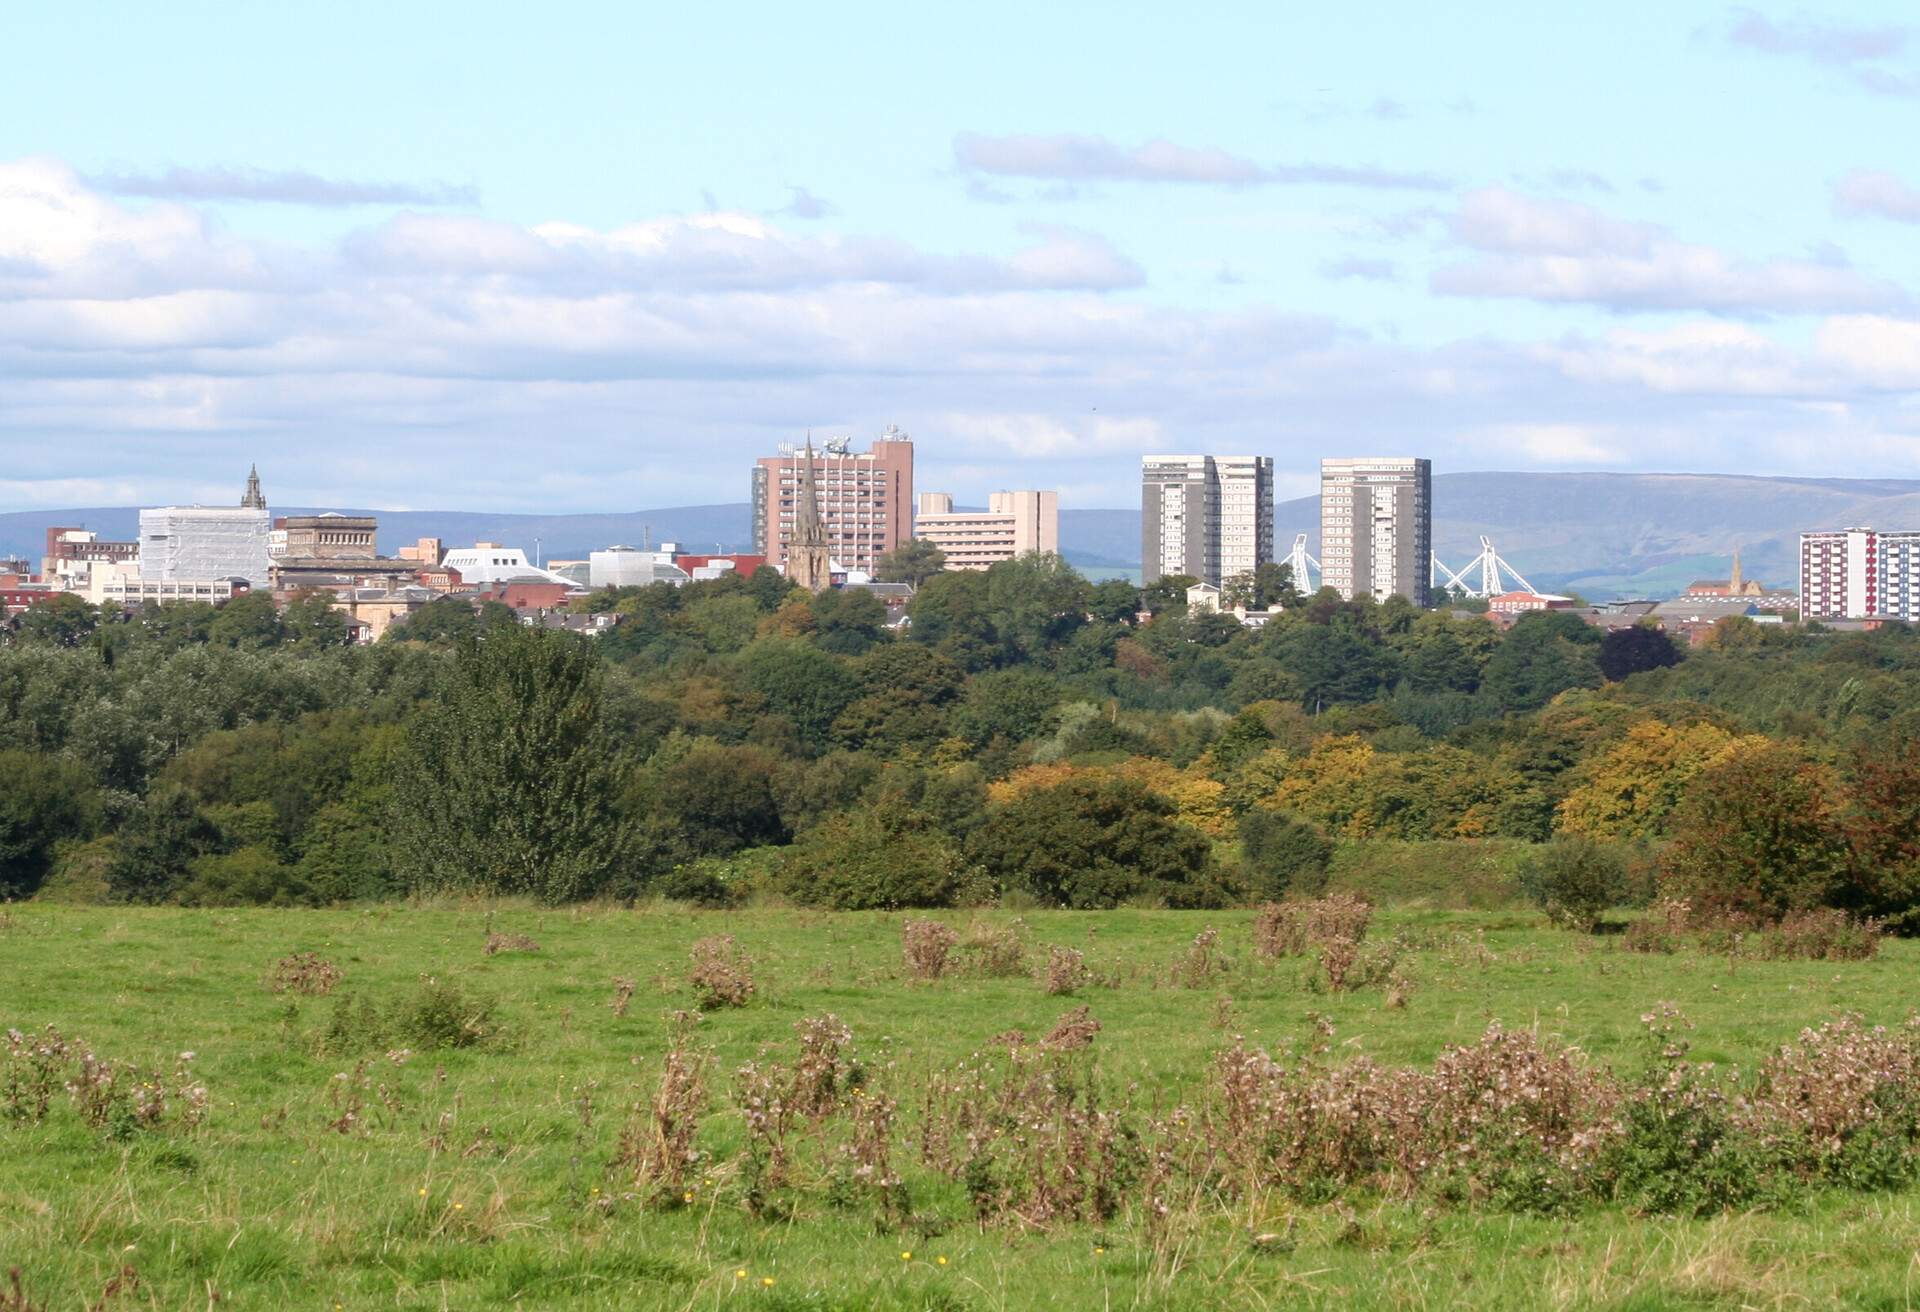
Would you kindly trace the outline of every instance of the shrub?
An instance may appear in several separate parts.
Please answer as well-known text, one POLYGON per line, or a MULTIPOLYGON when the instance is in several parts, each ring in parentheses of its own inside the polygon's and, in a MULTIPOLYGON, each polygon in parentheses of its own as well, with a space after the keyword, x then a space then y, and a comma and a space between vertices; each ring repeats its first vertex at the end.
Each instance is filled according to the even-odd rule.
POLYGON ((979 975, 991 978, 1008 978, 1026 974, 1028 969, 1026 944, 1022 932, 1024 924, 1016 919, 1011 925, 998 926, 976 920, 969 927, 968 933, 959 950, 969 958, 969 970, 979 975))
POLYGON ((992 807, 989 820, 969 837, 968 853, 1002 888, 1023 890, 1046 904, 1091 909, 1112 908, 1133 898, 1158 897, 1175 906, 1218 905, 1224 901, 1208 838, 1177 820, 1175 804, 1134 781, 1081 776, 1024 794, 992 807))
POLYGON ((1242 849, 1255 895, 1276 900, 1290 891, 1318 894, 1324 887, 1333 850, 1332 843, 1313 826, 1286 813, 1255 806, 1240 818, 1238 829, 1242 849))
POLYGON ((946 972, 951 952, 959 942, 959 934, 947 925, 931 920, 908 920, 902 926, 902 947, 904 964, 909 978, 924 981, 937 980, 946 972))
POLYGON ((1664 893, 1688 899, 1697 915, 1714 917, 1733 912, 1775 922, 1789 912, 1829 903, 1840 890, 1848 853, 1836 817, 1835 786, 1828 772, 1788 745, 1769 743, 1736 751, 1694 777, 1669 826, 1671 842, 1664 853, 1661 883, 1664 893))
POLYGON ((782 885, 796 901, 843 910, 952 906, 961 881, 961 861, 950 841, 915 813, 866 809, 829 817, 790 849, 783 864, 782 885))
POLYGON ((395 1049, 403 1046, 420 1049, 464 1048, 482 1045, 501 1036, 493 1000, 431 977, 422 977, 414 992, 380 1003, 368 997, 343 996, 339 1001, 316 1045, 323 1054, 331 1055, 395 1049))
POLYGON ((1056 1051, 1074 1051, 1090 1047, 1103 1026, 1090 1015, 1090 1008, 1084 1004, 1059 1017, 1055 1025, 1041 1041, 1041 1047, 1056 1051))
POLYGON ((1835 961, 1867 960, 1877 955, 1883 935, 1881 922, 1871 919, 1856 919, 1835 907, 1791 913, 1760 938, 1762 955, 1772 958, 1835 961))
POLYGON ((1253 931, 1257 953, 1268 958, 1297 955, 1335 941, 1358 943, 1365 938, 1373 908, 1368 902, 1352 895, 1342 893, 1315 900, 1265 904, 1256 914, 1253 931))
POLYGON ((1585 837, 1562 837, 1538 846, 1521 865, 1518 879, 1523 890, 1556 923, 1588 933, 1596 929, 1603 911, 1624 901, 1629 887, 1626 863, 1618 852, 1585 837))
POLYGON ((745 1007, 756 988, 752 978, 752 959, 740 951, 731 934, 700 939, 691 950, 694 967, 688 976, 701 1011, 745 1007))
POLYGON ((656 1087, 646 1100, 636 1105, 620 1139, 614 1162, 632 1178, 636 1190, 649 1202, 676 1207, 685 1197, 691 1171, 700 1162, 694 1139, 708 1100, 708 1076, 713 1060, 711 1050, 694 1046, 691 1036, 700 1018, 694 1013, 678 1012, 672 1019, 670 1040, 656 1087))
POLYGON ((1630 924, 1623 938, 1623 946, 1630 951, 1667 954, 1677 951, 1692 928, 1691 905, 1685 899, 1663 898, 1655 902, 1644 916, 1630 924))

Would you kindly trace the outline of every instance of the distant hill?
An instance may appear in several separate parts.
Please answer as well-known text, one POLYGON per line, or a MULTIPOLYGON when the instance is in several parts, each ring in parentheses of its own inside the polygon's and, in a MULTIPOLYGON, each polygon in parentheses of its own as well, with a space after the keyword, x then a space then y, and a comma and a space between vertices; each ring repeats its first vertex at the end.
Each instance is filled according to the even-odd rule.
MULTIPOLYGON (((1574 589, 1593 599, 1618 595, 1670 596, 1696 577, 1724 577, 1738 548, 1746 576, 1789 588, 1797 583, 1797 534, 1806 529, 1864 524, 1888 528, 1920 528, 1920 481, 1661 474, 1456 473, 1435 476, 1435 553, 1456 569, 1477 554, 1483 533, 1537 588, 1574 589)), ((583 515, 537 515, 450 511, 344 511, 379 515, 381 548, 388 552, 421 536, 441 537, 451 546, 498 540, 553 558, 577 558, 606 545, 676 541, 693 551, 750 549, 749 506, 736 503, 583 515)), ((1094 575, 1134 573, 1140 562, 1138 509, 1063 509, 1062 551, 1074 563, 1094 575)), ((49 525, 80 524, 113 538, 134 537, 138 511, 121 507, 0 513, 0 554, 21 554, 37 562, 49 525)), ((1318 501, 1302 497, 1276 507, 1276 550, 1283 556, 1300 531, 1318 555, 1318 501)), ((309 508, 275 507, 277 513, 312 513, 309 508)))

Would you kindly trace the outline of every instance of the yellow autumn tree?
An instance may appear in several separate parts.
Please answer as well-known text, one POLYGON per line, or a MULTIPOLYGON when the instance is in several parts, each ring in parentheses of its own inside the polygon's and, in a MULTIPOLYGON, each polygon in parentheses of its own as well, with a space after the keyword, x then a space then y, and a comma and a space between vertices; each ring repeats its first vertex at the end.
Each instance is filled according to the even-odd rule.
POLYGON ((1328 833, 1358 838, 1371 836, 1378 825, 1372 779, 1376 750, 1357 735, 1321 738, 1304 756, 1292 760, 1279 786, 1258 804, 1267 808, 1293 812, 1320 825, 1328 833))
POLYGON ((1759 735, 1739 736, 1707 722, 1678 727, 1651 720, 1634 725, 1617 745, 1580 769, 1579 782, 1556 809, 1556 828, 1559 832, 1601 839, 1643 838, 1658 834, 1694 776, 1737 751, 1767 741, 1759 735))

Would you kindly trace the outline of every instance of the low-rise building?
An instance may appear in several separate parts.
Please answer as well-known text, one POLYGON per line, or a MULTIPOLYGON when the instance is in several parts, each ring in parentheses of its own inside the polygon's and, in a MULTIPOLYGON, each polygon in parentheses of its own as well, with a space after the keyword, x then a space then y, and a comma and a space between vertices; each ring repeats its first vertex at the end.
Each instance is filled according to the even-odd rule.
POLYGON ((469 548, 454 548, 447 551, 440 562, 442 567, 458 571, 468 585, 478 585, 517 580, 556 582, 571 586, 573 581, 539 567, 530 561, 522 549, 491 542, 482 541, 469 548))
POLYGON ((76 527, 49 527, 46 532, 46 543, 40 571, 41 580, 57 588, 78 592, 85 591, 88 579, 95 567, 103 565, 132 566, 138 561, 140 546, 138 541, 103 540, 93 531, 76 527))
POLYGON ((1489 599, 1488 608, 1491 613, 1498 615, 1516 615, 1532 611, 1575 609, 1578 604, 1573 598, 1556 594, 1539 593, 1520 590, 1497 595, 1489 599))
POLYGON ((945 556, 948 570, 985 570, 995 563, 1035 552, 1057 552, 1059 548, 1058 493, 1051 491, 1022 490, 991 493, 987 511, 955 511, 951 494, 934 492, 920 494, 912 535, 937 545, 945 556))

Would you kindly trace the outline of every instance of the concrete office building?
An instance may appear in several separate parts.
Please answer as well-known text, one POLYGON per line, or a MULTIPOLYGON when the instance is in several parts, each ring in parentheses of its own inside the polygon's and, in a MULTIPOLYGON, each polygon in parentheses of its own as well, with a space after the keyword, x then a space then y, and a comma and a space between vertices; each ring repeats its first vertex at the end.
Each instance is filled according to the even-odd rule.
MULTIPOLYGON (((913 442, 895 426, 889 426, 866 453, 854 453, 846 438, 830 438, 810 456, 816 499, 830 559, 838 569, 871 572, 880 558, 910 538, 913 504, 913 442)), ((798 451, 758 459, 752 474, 753 551, 787 572, 802 484, 801 465, 808 457, 798 451)))
POLYGON ((995 563, 1035 552, 1057 552, 1059 548, 1058 492, 1025 490, 992 492, 987 512, 955 511, 950 493, 920 493, 912 536, 933 543, 943 551, 949 570, 985 570, 995 563))
POLYGON ((1271 457, 1251 456, 1174 455, 1144 457, 1142 472, 1142 552, 1143 582, 1150 585, 1165 576, 1185 574, 1216 587, 1273 559, 1273 463, 1271 457))
POLYGON ((1423 609, 1430 603, 1431 558, 1431 462, 1419 457, 1325 458, 1321 464, 1321 561, 1323 585, 1334 588, 1344 600, 1367 595, 1381 601, 1398 594, 1423 609))

